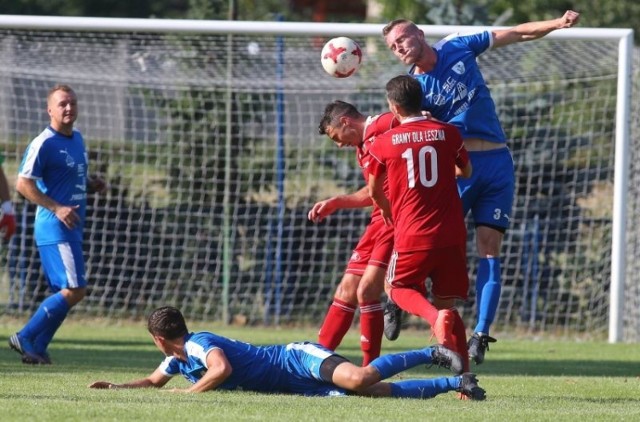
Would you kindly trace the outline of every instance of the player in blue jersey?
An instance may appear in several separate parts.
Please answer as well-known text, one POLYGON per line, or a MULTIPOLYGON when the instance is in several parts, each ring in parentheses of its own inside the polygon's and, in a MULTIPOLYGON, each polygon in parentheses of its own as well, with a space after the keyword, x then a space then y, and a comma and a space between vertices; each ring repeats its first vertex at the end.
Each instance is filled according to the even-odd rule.
POLYGON ((47 348, 55 333, 66 317, 70 309, 85 297, 87 283, 85 276, 84 261, 82 248, 83 230, 88 192, 105 190, 103 179, 89 177, 87 155, 82 135, 73 127, 78 115, 78 105, 76 93, 68 85, 57 85, 49 91, 47 99, 47 110, 50 117, 50 125, 29 144, 19 168, 16 190, 31 202, 37 205, 34 233, 44 273, 54 294, 45 299, 24 327, 9 338, 9 346, 20 354, 24 363, 33 364, 51 364, 47 348))
POLYGON ((345 358, 318 344, 309 342, 298 342, 285 345, 257 346, 223 337, 209 332, 189 332, 182 314, 177 308, 166 306, 154 310, 148 320, 148 329, 156 346, 166 357, 157 369, 145 378, 120 384, 104 381, 93 382, 89 387, 98 389, 163 387, 173 376, 181 374, 193 384, 188 388, 172 390, 182 392, 202 392, 216 389, 231 390, 240 390, 313 396, 338 396, 353 394, 377 397, 427 398, 451 391, 457 391, 473 400, 484 400, 485 392, 477 383, 476 375, 469 373, 440 378, 404 380, 390 383, 380 381, 407 369, 423 364, 445 367, 459 374, 462 370, 462 359, 454 352, 440 345, 379 357, 365 367, 354 365, 345 358))
POLYGON ((474 220, 479 261, 477 267, 476 286, 477 324, 469 341, 469 356, 478 364, 482 363, 489 343, 496 340, 489 336, 490 326, 495 317, 500 296, 501 286, 500 249, 504 234, 509 225, 515 185, 513 160, 506 144, 506 137, 498 119, 494 103, 476 61, 478 56, 489 49, 540 38, 555 30, 574 26, 579 21, 579 13, 570 10, 558 19, 525 23, 508 29, 487 30, 469 34, 452 34, 431 46, 425 40, 423 32, 413 22, 401 19, 392 21, 383 28, 383 35, 386 43, 396 57, 410 67, 409 73, 421 83, 424 97, 422 107, 436 119, 453 124, 460 130, 474 170, 471 178, 458 178, 458 189, 462 199, 465 215, 470 211, 474 220))
POLYGON ((2 166, 4 160, 4 156, 0 154, 0 210, 1 214, 0 219, 0 232, 3 232, 3 237, 4 241, 9 241, 16 231, 16 222, 14 212, 14 208, 11 199, 11 193, 6 175, 2 166))

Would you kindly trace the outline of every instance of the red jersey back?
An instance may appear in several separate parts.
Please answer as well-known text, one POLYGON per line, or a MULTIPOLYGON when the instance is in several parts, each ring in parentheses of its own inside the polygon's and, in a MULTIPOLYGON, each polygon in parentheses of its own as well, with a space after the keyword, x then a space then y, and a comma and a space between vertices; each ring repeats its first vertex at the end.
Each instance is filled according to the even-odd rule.
POLYGON ((406 120, 399 126, 379 136, 368 152, 372 157, 368 167, 369 173, 377 177, 387 171, 388 195, 391 204, 395 238, 394 250, 402 252, 439 248, 466 243, 466 230, 461 199, 458 192, 455 175, 455 165, 463 169, 467 164, 469 159, 460 134, 454 126, 422 117, 417 117, 406 120))
MULTIPOLYGON (((382 114, 368 117, 365 125, 363 137, 363 143, 358 147, 356 152, 359 165, 366 183, 368 183, 369 177, 369 172, 368 168, 370 161, 369 151, 375 140, 381 135, 399 124, 392 113, 388 112, 382 114)), ((381 218, 381 213, 379 208, 374 204, 371 217, 371 222, 375 219, 381 218)), ((386 181, 384 187, 385 194, 389 191, 386 181)))

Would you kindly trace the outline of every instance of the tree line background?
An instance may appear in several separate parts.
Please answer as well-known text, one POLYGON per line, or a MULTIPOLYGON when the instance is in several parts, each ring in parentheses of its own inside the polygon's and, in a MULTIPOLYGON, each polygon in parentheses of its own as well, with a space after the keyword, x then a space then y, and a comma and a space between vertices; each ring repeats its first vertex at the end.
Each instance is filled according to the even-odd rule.
POLYGON ((282 16, 285 20, 294 21, 320 20, 338 22, 382 22, 399 17, 409 18, 421 24, 466 25, 512 25, 527 21, 548 19, 559 16, 567 9, 573 9, 582 13, 580 26, 591 27, 634 28, 636 43, 640 41, 640 2, 633 0, 602 1, 598 0, 531 0, 524 2, 520 0, 451 0, 444 2, 440 0, 353 0, 349 2, 338 0, 141 0, 134 1, 110 0, 0 0, 0 9, 4 14, 72 16, 155 18, 227 19, 248 20, 273 20, 275 15, 282 16))

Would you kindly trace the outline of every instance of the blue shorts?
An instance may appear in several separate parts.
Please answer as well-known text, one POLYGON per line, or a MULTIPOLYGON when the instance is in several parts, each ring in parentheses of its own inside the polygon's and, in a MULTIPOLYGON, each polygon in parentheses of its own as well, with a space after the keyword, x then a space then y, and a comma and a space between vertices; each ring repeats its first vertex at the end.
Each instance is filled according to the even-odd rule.
POLYGON ((52 291, 56 292, 66 288, 80 288, 88 286, 85 276, 84 258, 82 248, 82 244, 78 242, 72 242, 38 246, 40 256, 43 270, 52 291))
POLYGON ((292 393, 302 394, 308 396, 345 396, 347 391, 343 389, 323 380, 320 373, 320 369, 323 362, 328 358, 336 354, 336 353, 318 344, 309 342, 299 342, 287 344, 286 349, 285 363, 288 375, 287 386, 287 390, 292 393))
POLYGON ((469 155, 472 166, 472 176, 468 179, 460 177, 457 180, 459 193, 462 199, 465 216, 470 210, 476 226, 483 225, 500 228, 506 230, 509 226, 513 203, 515 187, 515 179, 513 158, 508 148, 486 151, 470 151, 469 155))

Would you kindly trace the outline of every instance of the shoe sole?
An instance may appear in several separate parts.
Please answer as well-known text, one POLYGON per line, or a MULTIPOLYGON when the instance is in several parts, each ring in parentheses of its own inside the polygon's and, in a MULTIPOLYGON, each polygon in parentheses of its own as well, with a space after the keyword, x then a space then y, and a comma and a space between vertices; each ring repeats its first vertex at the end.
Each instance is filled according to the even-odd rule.
POLYGON ((399 337, 401 329, 402 319, 402 310, 396 304, 394 312, 388 312, 386 308, 384 310, 384 318, 385 322, 383 332, 386 339, 390 341, 395 341, 399 337), (386 322, 386 314, 395 314, 396 328, 392 331, 387 329, 388 326, 386 322))
POLYGON ((386 339, 390 341, 394 341, 397 340, 400 334, 401 329, 400 325, 402 320, 398 320, 397 325, 397 327, 391 332, 389 332, 391 331, 386 329, 386 325, 384 330, 384 332, 383 330, 386 339))
POLYGON ((32 365, 46 365, 51 364, 51 362, 46 360, 45 358, 39 355, 37 355, 29 353, 24 353, 22 356, 22 363, 32 365))

